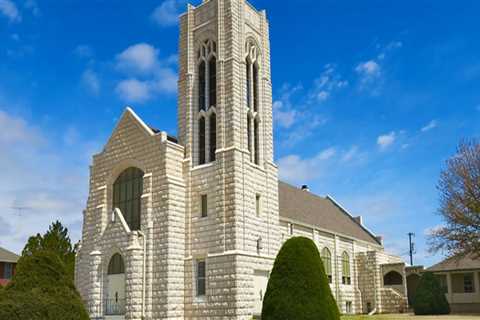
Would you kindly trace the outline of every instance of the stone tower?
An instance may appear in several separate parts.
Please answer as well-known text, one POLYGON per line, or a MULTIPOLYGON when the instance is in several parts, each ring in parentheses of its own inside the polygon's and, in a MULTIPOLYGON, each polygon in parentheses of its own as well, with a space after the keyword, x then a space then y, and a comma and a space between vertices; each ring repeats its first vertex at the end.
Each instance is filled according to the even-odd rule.
POLYGON ((183 172, 186 185, 187 201, 185 221, 186 233, 185 272, 185 318, 207 318, 218 317, 234 319, 250 319, 253 313, 258 313, 265 284, 280 242, 279 229, 277 167, 273 161, 272 96, 270 64, 269 28, 265 11, 258 11, 245 0, 208 0, 197 7, 189 6, 180 23, 178 125, 179 143, 186 149, 183 172), (206 279, 198 284, 198 277, 206 279))

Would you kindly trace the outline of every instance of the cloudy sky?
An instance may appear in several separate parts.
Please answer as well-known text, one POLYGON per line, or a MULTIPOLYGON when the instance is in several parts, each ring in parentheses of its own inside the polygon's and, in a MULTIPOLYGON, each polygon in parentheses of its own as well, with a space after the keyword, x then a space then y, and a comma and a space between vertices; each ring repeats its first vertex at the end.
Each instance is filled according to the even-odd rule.
MULTIPOLYGON (((439 260, 441 255, 431 256, 426 251, 426 233, 442 222, 436 214, 438 203, 436 183, 445 160, 454 153, 459 139, 480 136, 480 43, 478 39, 480 3, 466 0, 460 4, 446 1, 382 1, 312 0, 280 1, 254 0, 253 5, 268 10, 271 28, 276 155, 282 179, 296 185, 307 184, 319 195, 331 195, 356 215, 362 215, 369 229, 386 237, 386 246, 390 251, 405 256, 408 250, 407 232, 415 232, 417 247, 416 262, 428 265, 439 260)), ((63 1, 41 0, 0 0, 0 162, 3 174, 0 180, 0 245, 19 252, 30 234, 44 231, 53 220, 60 219, 71 229, 73 239, 78 240, 81 229, 82 210, 87 199, 88 168, 92 154, 100 150, 126 105, 131 105, 146 122, 171 133, 176 134, 177 16, 186 7, 183 0, 150 1, 74 0, 63 1)))

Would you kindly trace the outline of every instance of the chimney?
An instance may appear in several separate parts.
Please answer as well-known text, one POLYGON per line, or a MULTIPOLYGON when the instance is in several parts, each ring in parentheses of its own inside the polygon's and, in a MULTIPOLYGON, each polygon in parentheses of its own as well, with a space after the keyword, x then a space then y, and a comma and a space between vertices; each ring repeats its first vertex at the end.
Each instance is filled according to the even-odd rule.
POLYGON ((352 218, 359 224, 363 226, 363 218, 362 216, 359 216, 352 218))
POLYGON ((302 185, 301 189, 302 191, 306 191, 309 192, 310 190, 308 186, 309 185, 302 185))
POLYGON ((377 236, 375 237, 379 243, 383 246, 384 244, 384 240, 383 236, 377 236))

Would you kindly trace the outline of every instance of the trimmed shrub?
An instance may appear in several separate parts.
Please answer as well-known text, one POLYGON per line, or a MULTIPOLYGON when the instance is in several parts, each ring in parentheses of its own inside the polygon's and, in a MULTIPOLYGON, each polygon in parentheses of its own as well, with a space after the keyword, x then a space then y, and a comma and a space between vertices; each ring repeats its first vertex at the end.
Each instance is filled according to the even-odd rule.
POLYGON ((415 315, 441 315, 450 313, 450 307, 440 283, 433 273, 429 272, 422 273, 413 302, 413 307, 415 315))
POLYGON ((30 320, 88 320, 89 318, 81 299, 75 288, 67 267, 63 261, 55 253, 44 251, 38 251, 31 255, 22 257, 19 261, 17 266, 16 273, 11 282, 7 287, 0 291, 0 319, 19 320, 29 319, 30 320))
POLYGON ((261 320, 340 320, 340 314, 335 300, 332 294, 320 255, 316 246, 312 240, 302 237, 292 238, 285 242, 277 256, 274 265, 268 284, 263 303, 262 315, 261 320))

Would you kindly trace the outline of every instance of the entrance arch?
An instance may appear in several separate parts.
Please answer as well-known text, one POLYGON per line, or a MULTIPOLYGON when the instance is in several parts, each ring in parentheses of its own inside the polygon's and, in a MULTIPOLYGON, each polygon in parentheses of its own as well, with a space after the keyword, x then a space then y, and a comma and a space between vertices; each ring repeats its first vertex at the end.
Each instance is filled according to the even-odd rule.
POLYGON ((116 253, 111 258, 108 266, 107 279, 107 285, 105 307, 105 316, 117 316, 125 314, 125 268, 123 259, 120 254, 116 253))

